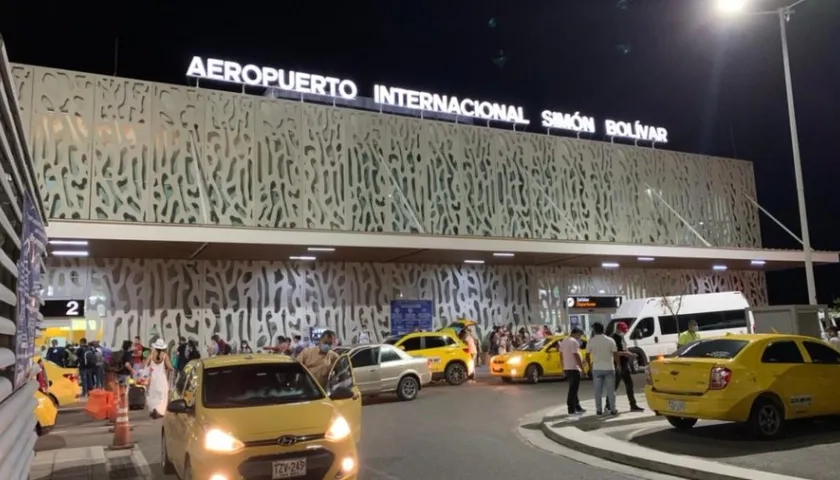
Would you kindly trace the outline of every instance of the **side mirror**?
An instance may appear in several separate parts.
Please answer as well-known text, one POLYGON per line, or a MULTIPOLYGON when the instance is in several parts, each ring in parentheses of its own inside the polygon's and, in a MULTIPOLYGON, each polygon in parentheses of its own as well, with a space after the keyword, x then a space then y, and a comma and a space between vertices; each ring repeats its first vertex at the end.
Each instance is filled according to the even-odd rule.
POLYGON ((330 395, 330 400, 349 400, 354 398, 355 394, 351 388, 344 386, 338 386, 330 395))
POLYGON ((177 399, 169 402, 167 406, 167 412, 178 414, 187 414, 192 412, 193 408, 187 405, 186 401, 183 399, 177 399))

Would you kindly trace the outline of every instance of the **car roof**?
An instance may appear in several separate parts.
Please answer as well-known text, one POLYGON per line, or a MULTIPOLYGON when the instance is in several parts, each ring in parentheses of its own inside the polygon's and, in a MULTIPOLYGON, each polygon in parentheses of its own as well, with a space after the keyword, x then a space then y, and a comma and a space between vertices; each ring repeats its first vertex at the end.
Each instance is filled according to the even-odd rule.
POLYGON ((254 364, 272 364, 297 363, 297 360, 287 355, 269 354, 260 353, 258 354, 245 354, 223 355, 215 356, 200 360, 205 368, 211 368, 235 366, 254 364))
POLYGON ((767 334, 735 334, 705 338, 702 338, 701 341, 726 339, 747 341, 772 340, 810 340, 808 341, 820 340, 819 338, 810 336, 792 334, 772 333, 767 334))

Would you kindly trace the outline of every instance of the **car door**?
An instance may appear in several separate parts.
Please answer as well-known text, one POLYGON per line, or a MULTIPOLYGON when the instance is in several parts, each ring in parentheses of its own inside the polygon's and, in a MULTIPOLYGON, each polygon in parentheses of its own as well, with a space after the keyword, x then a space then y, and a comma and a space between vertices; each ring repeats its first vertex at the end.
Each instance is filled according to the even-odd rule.
POLYGON ((327 383, 327 392, 330 396, 338 387, 344 386, 350 388, 354 391, 354 395, 352 399, 338 400, 333 400, 333 403, 351 427, 356 443, 360 442, 361 436, 361 394, 358 387, 355 383, 355 379, 353 375, 352 362, 346 354, 341 356, 334 362, 329 375, 327 383))
POLYGON ((559 348, 559 339, 555 339, 548 342, 548 343, 541 351, 536 354, 540 356, 539 360, 545 376, 558 376, 563 375, 563 368, 559 348))
POLYGON ((799 345, 794 340, 775 340, 767 343, 762 354, 760 367, 756 373, 760 377, 759 381, 761 387, 778 395, 782 400, 787 411, 786 418, 791 419, 813 416, 816 409, 814 402, 814 386, 808 378, 810 372, 814 371, 805 362, 803 352, 799 345))
POLYGON ((806 340, 803 345, 810 358, 810 368, 812 372, 808 375, 813 384, 815 407, 818 415, 840 415, 840 403, 837 399, 837 386, 840 381, 840 352, 823 342, 806 340))
POLYGON ((396 391, 401 374, 404 369, 404 362, 403 358, 393 346, 383 344, 379 350, 379 359, 382 391, 391 392, 396 391))
POLYGON ((443 372, 446 366, 449 362, 457 357, 457 352, 458 345, 456 341, 447 335, 438 334, 423 337, 424 343, 424 350, 427 356, 432 361, 432 368, 437 372, 443 372))
POLYGON ((372 394, 377 393, 382 390, 381 368, 379 362, 379 346, 372 346, 370 347, 361 347, 352 352, 351 361, 356 384, 362 394, 372 394))

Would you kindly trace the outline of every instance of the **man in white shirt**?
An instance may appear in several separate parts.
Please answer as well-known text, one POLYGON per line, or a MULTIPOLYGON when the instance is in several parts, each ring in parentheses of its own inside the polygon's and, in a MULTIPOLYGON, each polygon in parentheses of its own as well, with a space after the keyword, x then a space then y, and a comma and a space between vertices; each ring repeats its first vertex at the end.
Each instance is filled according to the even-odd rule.
POLYGON ((567 405, 569 415, 578 415, 582 414, 586 411, 581 408, 578 395, 583 367, 580 345, 580 339, 582 335, 582 330, 578 328, 573 328, 569 337, 564 338, 559 344, 559 348, 561 353, 562 364, 566 378, 568 382, 567 405))
POLYGON ((606 414, 617 415, 615 399, 615 366, 619 361, 619 355, 615 341, 604 334, 604 325, 596 322, 593 326, 593 336, 589 341, 587 346, 594 383, 595 392, 596 414, 601 415, 606 414), (603 393, 606 393, 607 405, 611 406, 611 411, 606 412, 602 410, 603 393))
POLYGON ((838 330, 834 325, 827 327, 826 331, 828 335, 828 343, 837 350, 840 351, 840 336, 838 336, 838 330))

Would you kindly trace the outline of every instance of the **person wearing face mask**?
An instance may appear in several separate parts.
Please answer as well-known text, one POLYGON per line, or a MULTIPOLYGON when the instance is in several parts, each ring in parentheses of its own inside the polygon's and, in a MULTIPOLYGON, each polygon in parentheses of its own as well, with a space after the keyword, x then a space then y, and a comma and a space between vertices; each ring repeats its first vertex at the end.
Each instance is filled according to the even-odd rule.
MULTIPOLYGON (((626 393, 630 406, 630 412, 641 412, 645 410, 638 406, 634 393, 634 385, 630 369, 630 361, 634 354, 628 351, 625 336, 629 329, 625 322, 617 322, 615 325, 615 330, 611 338, 616 342, 619 358, 619 370, 616 374, 615 383, 615 391, 617 392, 622 380, 624 381, 626 393)), ((611 405, 607 404, 606 409, 612 411, 611 405)))
POLYGON ((698 325, 697 321, 692 319, 688 324, 688 329, 679 334, 678 338, 677 343, 678 348, 699 341, 701 338, 698 332, 698 325))
POLYGON ((322 333, 318 343, 314 346, 303 349, 297 359, 305 367, 306 367, 323 388, 327 389, 327 383, 332 366, 339 356, 333 349, 336 342, 336 336, 334 332, 327 330, 322 333))

